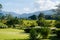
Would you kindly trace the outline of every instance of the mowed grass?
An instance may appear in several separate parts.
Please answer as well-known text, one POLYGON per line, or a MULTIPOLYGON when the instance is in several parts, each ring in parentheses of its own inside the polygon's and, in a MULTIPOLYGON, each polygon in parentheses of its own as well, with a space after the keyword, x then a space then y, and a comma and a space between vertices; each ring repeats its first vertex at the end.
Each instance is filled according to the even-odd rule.
POLYGON ((5 40, 16 39, 28 39, 29 38, 29 34, 25 33, 24 34, 24 30, 13 29, 9 28, 10 29, 0 29, 0 40, 5 40))

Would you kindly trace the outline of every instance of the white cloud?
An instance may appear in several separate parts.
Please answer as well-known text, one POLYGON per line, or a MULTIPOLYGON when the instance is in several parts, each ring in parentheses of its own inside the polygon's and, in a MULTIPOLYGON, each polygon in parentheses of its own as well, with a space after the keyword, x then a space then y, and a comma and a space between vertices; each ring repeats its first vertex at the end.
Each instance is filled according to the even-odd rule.
POLYGON ((2 6, 5 8, 2 10, 11 12, 12 11, 20 14, 25 13, 31 13, 32 12, 45 10, 53 9, 57 8, 55 6, 59 4, 60 1, 56 0, 52 1, 53 0, 34 0, 34 2, 33 0, 31 4, 30 1, 28 5, 28 2, 24 3, 20 2, 22 3, 18 2, 20 3, 13 3, 15 2, 10 3, 6 4, 8 3, 3 3, 6 5, 2 6), (15 4, 15 5, 14 6, 14 4, 15 4))
POLYGON ((26 7, 23 9, 24 13, 28 13, 26 14, 38 11, 40 11, 36 9, 38 8, 35 8, 31 7, 33 8, 27 7, 26 7))
POLYGON ((16 8, 14 9, 8 9, 10 10, 6 9, 2 9, 3 11, 10 12, 14 12, 18 14, 22 14, 20 9, 16 8))
POLYGON ((23 9, 25 10, 23 11, 29 12, 30 10, 31 9, 27 7, 23 9))
POLYGON ((20 11, 20 9, 14 9, 14 12, 21 14, 20 11))
MULTIPOLYGON (((51 0, 36 0, 35 4, 40 4, 39 5, 40 12, 41 10, 45 10, 54 9, 57 8, 55 6, 59 4, 59 1, 54 1, 54 2, 51 0)), ((34 5, 36 6, 38 5, 34 5)))
POLYGON ((23 8, 24 13, 28 13, 32 11, 31 10, 29 7, 24 7, 26 8, 23 8))

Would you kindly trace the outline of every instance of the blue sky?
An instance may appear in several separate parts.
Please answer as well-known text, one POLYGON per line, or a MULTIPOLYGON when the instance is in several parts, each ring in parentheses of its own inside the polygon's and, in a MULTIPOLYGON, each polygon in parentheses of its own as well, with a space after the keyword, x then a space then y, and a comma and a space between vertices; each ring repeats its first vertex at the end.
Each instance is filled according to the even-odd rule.
POLYGON ((42 11, 51 9, 55 9, 56 7, 55 6, 60 3, 60 0, 0 0, 0 4, 4 5, 3 6, 3 10, 2 8, 3 11, 14 12, 19 13, 17 14, 28 13, 38 11, 42 11))

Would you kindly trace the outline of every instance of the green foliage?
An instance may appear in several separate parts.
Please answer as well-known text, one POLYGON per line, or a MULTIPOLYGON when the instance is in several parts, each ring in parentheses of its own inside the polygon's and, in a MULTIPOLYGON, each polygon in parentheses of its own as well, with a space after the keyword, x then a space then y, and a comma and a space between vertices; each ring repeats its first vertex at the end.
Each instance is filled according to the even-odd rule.
POLYGON ((28 29, 24 29, 25 33, 30 33, 30 31, 31 29, 26 28, 28 29))
POLYGON ((38 16, 38 18, 40 21, 43 17, 44 19, 44 14, 42 13, 41 12, 38 16))
POLYGON ((23 23, 23 19, 20 19, 19 21, 21 26, 23 23))
POLYGON ((60 16, 55 15, 57 16, 56 19, 56 20, 60 21, 60 16))
MULTIPOLYGON (((56 10, 56 15, 57 17, 56 18, 55 27, 58 29, 60 28, 60 4, 56 7, 58 7, 56 10)), ((56 32, 57 37, 60 38, 60 30, 58 30, 56 32)))
POLYGON ((31 23, 30 26, 26 27, 27 28, 23 30, 27 33, 30 33, 31 28, 35 27, 34 23, 31 23))
POLYGON ((37 18, 37 16, 35 15, 33 15, 29 17, 29 19, 36 20, 37 18))
POLYGON ((44 28, 41 28, 41 32, 40 33, 44 39, 47 38, 48 38, 48 36, 50 33, 50 28, 46 27, 42 27, 44 28))
POLYGON ((4 14, 1 18, 2 20, 6 18, 5 17, 4 14))
POLYGON ((53 25, 52 22, 53 21, 47 22, 45 19, 44 26, 45 27, 51 27, 53 25))
POLYGON ((30 27, 35 27, 34 23, 33 25, 32 23, 30 27))
POLYGON ((7 20, 9 20, 14 18, 13 15, 9 14, 5 14, 7 15, 5 16, 7 20))
POLYGON ((6 16, 2 15, 0 17, 1 22, 6 18, 4 17, 6 16))
POLYGON ((45 22, 44 18, 41 19, 37 21, 38 26, 44 26, 44 22, 45 22))
POLYGON ((30 40, 37 40, 37 34, 36 30, 32 28, 30 32, 30 40))
POLYGON ((60 38, 60 30, 57 30, 56 32, 57 38, 60 38))
POLYGON ((0 28, 7 28, 8 26, 2 23, 0 23, 0 28))
POLYGON ((15 27, 15 24, 19 24, 19 20, 16 18, 14 18, 9 20, 6 22, 6 26, 7 24, 10 28, 12 24, 13 27, 15 27))
POLYGON ((38 21, 37 22, 38 26, 45 26, 45 20, 43 12, 42 14, 41 12, 38 16, 38 21))
POLYGON ((36 20, 23 20, 23 26, 25 27, 36 26, 37 26, 36 20))
POLYGON ((13 19, 14 23, 15 24, 19 24, 19 21, 17 17, 16 17, 13 19))
POLYGON ((55 23, 55 20, 51 20, 53 21, 49 20, 42 19, 37 21, 38 26, 45 27, 54 27, 55 23))
POLYGON ((55 19, 59 21, 60 19, 60 4, 58 4, 57 7, 55 15, 55 19))
POLYGON ((55 23, 55 27, 58 28, 60 28, 60 21, 56 21, 55 23))

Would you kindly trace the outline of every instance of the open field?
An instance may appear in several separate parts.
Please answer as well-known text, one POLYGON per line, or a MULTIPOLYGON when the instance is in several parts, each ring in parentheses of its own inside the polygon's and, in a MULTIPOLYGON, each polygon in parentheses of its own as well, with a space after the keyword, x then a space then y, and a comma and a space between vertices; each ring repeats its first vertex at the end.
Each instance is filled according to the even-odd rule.
POLYGON ((11 29, 0 29, 0 40, 4 40, 15 39, 28 39, 29 34, 23 32, 25 31, 21 30, 13 29, 9 28, 11 29))
MULTIPOLYGON (((24 32, 24 30, 15 29, 9 28, 5 28, 7 29, 0 29, 0 40, 24 40, 27 39, 25 40, 29 39, 29 34, 24 32)), ((36 25, 37 25, 36 20, 23 20, 23 22, 26 26, 30 26, 32 22, 33 23, 36 25)), ((51 22, 52 21, 51 25, 53 26, 50 28, 54 27, 55 20, 46 20, 47 22, 51 22)), ((1 23, 0 23, 1 26, 3 24, 1 23)), ((45 39, 48 40, 50 39, 45 39)), ((5 25, 4 24, 4 26, 5 26, 5 25)))

